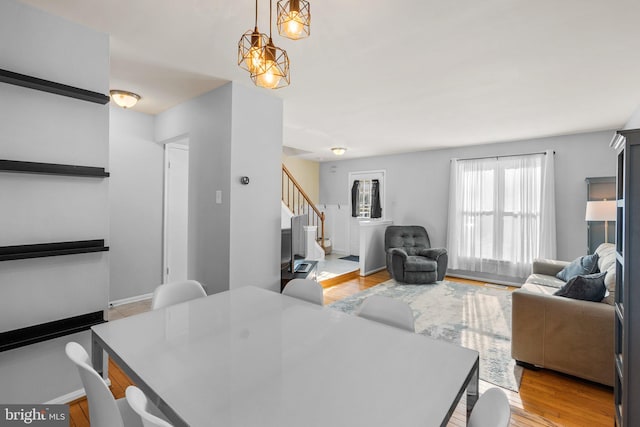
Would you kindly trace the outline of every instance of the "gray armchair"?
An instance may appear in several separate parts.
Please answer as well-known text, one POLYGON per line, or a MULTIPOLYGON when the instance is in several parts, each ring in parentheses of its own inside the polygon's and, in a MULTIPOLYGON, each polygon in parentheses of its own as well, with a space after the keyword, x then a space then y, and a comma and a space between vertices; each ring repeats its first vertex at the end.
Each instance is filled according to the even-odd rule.
POLYGON ((424 227, 420 226, 388 226, 385 232, 385 245, 387 269, 393 278, 398 282, 413 284, 426 284, 443 280, 447 270, 448 256, 445 248, 431 248, 430 239, 424 227))

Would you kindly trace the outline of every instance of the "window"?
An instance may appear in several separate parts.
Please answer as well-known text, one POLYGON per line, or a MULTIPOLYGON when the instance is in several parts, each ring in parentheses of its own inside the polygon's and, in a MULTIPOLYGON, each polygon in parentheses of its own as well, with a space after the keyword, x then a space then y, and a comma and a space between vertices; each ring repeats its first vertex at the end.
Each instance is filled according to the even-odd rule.
POLYGON ((363 180, 359 180, 358 191, 358 218, 371 218, 371 201, 372 179, 365 179, 363 180))
POLYGON ((449 217, 448 244, 451 268, 514 277, 524 277, 530 273, 533 259, 540 256, 555 257, 555 209, 553 201, 553 176, 552 165, 544 154, 496 158, 461 160, 452 160, 451 183, 451 196, 449 217))
POLYGON ((371 173, 368 176, 352 180, 351 194, 352 212, 352 217, 363 218, 382 218, 381 188, 381 179, 371 177, 371 173))

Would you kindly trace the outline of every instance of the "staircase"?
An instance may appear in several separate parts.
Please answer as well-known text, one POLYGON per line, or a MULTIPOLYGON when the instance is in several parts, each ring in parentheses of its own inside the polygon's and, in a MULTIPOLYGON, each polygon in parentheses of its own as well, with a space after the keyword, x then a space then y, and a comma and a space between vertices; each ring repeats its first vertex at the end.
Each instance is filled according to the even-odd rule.
POLYGON ((312 226, 316 226, 316 234, 315 239, 324 250, 325 238, 325 228, 324 230, 325 217, 324 213, 319 210, 304 191, 283 163, 282 168, 282 203, 295 215, 308 215, 308 225, 312 226))

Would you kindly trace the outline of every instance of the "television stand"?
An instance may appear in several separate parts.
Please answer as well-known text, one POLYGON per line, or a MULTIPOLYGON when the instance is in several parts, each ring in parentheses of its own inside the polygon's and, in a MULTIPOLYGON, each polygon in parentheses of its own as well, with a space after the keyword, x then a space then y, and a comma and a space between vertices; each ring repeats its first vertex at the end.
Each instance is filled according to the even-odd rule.
POLYGON ((285 288, 283 287, 291 280, 295 278, 309 279, 313 280, 317 280, 317 267, 318 261, 299 259, 301 260, 295 260, 294 265, 294 271, 293 273, 287 270, 281 270, 281 290, 285 288))

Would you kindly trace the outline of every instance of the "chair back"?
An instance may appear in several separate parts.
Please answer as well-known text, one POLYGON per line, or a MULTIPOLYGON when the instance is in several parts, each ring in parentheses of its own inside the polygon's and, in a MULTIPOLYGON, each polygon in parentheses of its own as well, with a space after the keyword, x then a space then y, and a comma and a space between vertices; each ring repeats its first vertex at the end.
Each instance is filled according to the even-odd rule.
POLYGON ((185 281, 175 282, 159 285, 154 291, 152 299, 152 309, 157 309, 194 299, 208 296, 200 283, 194 280, 187 280, 185 281))
POLYGON ((282 292, 282 294, 307 301, 319 305, 323 305, 324 301, 323 290, 322 286, 316 281, 308 279, 293 279, 288 282, 282 292))
POLYGON ((511 413, 508 399, 503 390, 494 387, 486 391, 478 400, 475 405, 469 418, 468 427, 508 427, 510 422, 510 417, 511 413))
POLYGON ((152 407, 149 402, 147 397, 137 386, 129 386, 126 390, 126 399, 131 408, 140 416, 144 427, 173 427, 171 424, 151 413, 152 407))
POLYGON ((83 347, 75 342, 69 342, 65 348, 66 355, 77 367, 86 393, 89 407, 90 423, 92 427, 124 427, 120 411, 112 394, 102 377, 91 367, 89 356, 83 347))
POLYGON ((387 227, 385 230, 385 253, 390 248, 404 248, 408 255, 416 255, 416 249, 431 248, 430 240, 427 232, 425 228, 421 226, 392 226, 387 227))
POLYGON ((389 297, 377 295, 372 295, 364 300, 357 312, 358 316, 412 332, 415 332, 415 326, 413 312, 410 306, 405 302, 389 297))

